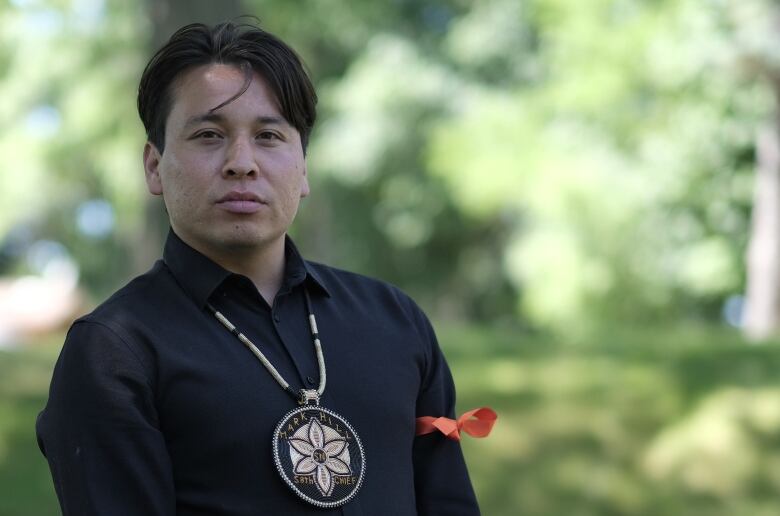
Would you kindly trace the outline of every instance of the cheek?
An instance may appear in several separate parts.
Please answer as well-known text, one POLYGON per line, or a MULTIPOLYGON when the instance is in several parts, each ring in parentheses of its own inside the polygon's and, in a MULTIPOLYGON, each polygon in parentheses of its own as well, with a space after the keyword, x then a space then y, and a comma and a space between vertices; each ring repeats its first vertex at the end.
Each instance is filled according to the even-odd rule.
POLYGON ((180 159, 174 154, 166 162, 164 172, 161 176, 164 191, 164 195, 172 199, 177 199, 188 198, 200 193, 205 195, 209 176, 208 172, 208 164, 196 159, 180 159))
POLYGON ((302 157, 294 154, 286 156, 285 162, 279 163, 278 169, 283 171, 279 178, 283 183, 282 187, 289 196, 298 198, 306 182, 305 171, 305 165, 302 157))

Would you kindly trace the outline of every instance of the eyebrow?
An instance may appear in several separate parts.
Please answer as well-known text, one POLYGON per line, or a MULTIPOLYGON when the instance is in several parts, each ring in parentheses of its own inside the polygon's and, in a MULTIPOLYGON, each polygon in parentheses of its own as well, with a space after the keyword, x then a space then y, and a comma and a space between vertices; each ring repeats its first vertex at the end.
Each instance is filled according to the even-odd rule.
MULTIPOLYGON (((187 128, 204 122, 223 123, 227 120, 224 116, 218 113, 210 112, 192 116, 186 122, 183 127, 187 128)), ((276 116, 258 116, 255 120, 256 123, 260 125, 282 125, 286 124, 286 120, 284 118, 276 116)))

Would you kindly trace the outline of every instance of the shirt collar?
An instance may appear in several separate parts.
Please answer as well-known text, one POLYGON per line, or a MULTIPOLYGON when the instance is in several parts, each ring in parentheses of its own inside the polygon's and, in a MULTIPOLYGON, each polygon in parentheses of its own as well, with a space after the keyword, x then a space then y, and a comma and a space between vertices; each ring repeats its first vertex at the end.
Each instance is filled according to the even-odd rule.
MULTIPOLYGON (((187 244, 171 229, 168 234, 163 253, 163 260, 171 271, 178 282, 189 296, 201 307, 205 306, 208 299, 217 288, 229 277, 238 275, 229 271, 194 249, 187 244)), ((321 278, 301 256, 297 248, 290 237, 285 235, 285 267, 284 278, 279 292, 289 290, 302 283, 318 288, 326 297, 330 295, 321 278)))

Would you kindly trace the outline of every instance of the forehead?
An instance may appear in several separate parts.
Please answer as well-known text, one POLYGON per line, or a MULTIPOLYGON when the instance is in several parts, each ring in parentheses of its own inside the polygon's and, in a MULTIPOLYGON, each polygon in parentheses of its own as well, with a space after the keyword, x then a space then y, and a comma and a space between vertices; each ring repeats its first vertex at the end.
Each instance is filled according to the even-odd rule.
POLYGON ((223 115, 232 113, 237 114, 244 113, 254 115, 279 115, 278 101, 263 77, 253 71, 251 75, 251 81, 245 92, 236 97, 246 86, 246 73, 237 66, 223 64, 209 64, 190 69, 175 79, 171 89, 171 109, 168 121, 175 122, 192 115, 205 114, 228 101, 231 101, 215 111, 223 115))

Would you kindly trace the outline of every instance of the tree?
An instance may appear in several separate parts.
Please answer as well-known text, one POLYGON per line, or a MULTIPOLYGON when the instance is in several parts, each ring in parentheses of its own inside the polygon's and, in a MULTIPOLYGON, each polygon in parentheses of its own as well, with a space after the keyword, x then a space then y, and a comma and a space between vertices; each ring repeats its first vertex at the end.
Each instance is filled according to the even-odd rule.
POLYGON ((742 268, 748 221, 754 132, 767 104, 766 89, 751 83, 735 65, 734 31, 727 22, 733 4, 667 1, 603 1, 583 3, 541 0, 526 2, 515 20, 517 34, 530 34, 526 53, 519 55, 515 69, 525 69, 529 80, 499 87, 482 83, 469 104, 439 125, 431 145, 431 168, 448 182, 461 208, 481 217, 512 210, 523 223, 517 225, 505 255, 508 273, 522 293, 519 309, 540 326, 577 333, 599 324, 651 322, 688 316, 716 318, 724 297, 743 289, 742 268), (482 181, 487 170, 494 180, 482 181))
POLYGON ((780 101, 780 68, 778 61, 777 44, 780 40, 776 24, 780 16, 780 10, 775 2, 755 1, 733 8, 731 20, 741 63, 751 76, 763 82, 771 93, 772 102, 766 111, 771 114, 756 131, 756 165, 750 240, 746 262, 747 282, 744 327, 746 336, 755 340, 765 339, 780 331, 780 101))

